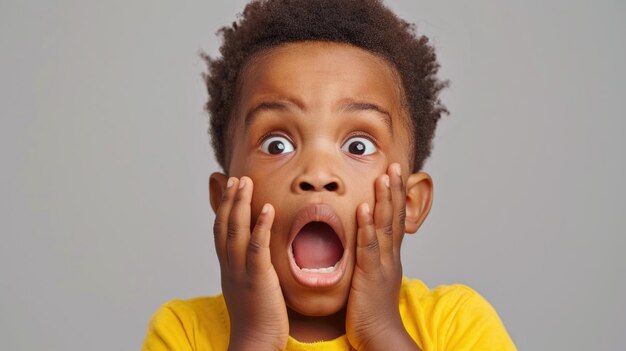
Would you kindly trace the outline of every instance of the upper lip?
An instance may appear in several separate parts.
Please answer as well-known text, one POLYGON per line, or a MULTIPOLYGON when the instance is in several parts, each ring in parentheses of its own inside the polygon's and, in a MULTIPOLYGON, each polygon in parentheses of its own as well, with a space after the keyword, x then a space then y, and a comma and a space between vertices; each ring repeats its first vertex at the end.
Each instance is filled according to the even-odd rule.
POLYGON ((335 231, 345 249, 346 245, 343 224, 333 208, 327 204, 319 203, 317 204, 309 204, 298 211, 292 223, 289 240, 290 246, 297 235, 306 224, 313 222, 322 222, 327 224, 335 231))

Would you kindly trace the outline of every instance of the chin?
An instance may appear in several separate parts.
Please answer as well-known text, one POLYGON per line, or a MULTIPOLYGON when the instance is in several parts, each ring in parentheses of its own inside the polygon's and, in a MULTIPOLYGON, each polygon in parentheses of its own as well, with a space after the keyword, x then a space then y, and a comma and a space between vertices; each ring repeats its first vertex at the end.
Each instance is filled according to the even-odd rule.
POLYGON ((321 317, 333 315, 343 310, 346 306, 348 298, 348 291, 344 294, 330 295, 321 292, 317 294, 301 294, 286 299, 287 306, 292 310, 302 315, 312 317, 321 317))

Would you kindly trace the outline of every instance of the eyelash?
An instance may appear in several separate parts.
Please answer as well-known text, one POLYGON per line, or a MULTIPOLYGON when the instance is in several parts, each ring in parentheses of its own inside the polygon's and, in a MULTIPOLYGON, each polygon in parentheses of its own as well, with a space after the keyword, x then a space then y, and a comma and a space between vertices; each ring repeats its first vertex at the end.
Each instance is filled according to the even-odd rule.
POLYGON ((259 147, 268 139, 272 137, 282 137, 288 139, 295 147, 295 144, 292 139, 286 133, 279 131, 270 131, 272 132, 268 132, 261 136, 257 142, 257 144, 259 147))
POLYGON ((352 132, 346 136, 342 142, 342 146, 348 139, 355 137, 359 137, 367 139, 372 142, 377 149, 381 147, 380 146, 378 140, 368 133, 360 131, 354 131, 356 132, 352 132))
MULTIPOLYGON (((342 145, 351 138, 355 137, 359 137, 367 139, 372 142, 377 149, 381 149, 378 140, 368 133, 360 131, 355 131, 347 135, 341 143, 342 145)), ((295 149, 297 149, 293 139, 289 137, 286 133, 279 131, 272 131, 266 133, 260 137, 257 143, 258 147, 259 147, 268 139, 272 137, 283 137, 289 140, 293 145, 295 149)))

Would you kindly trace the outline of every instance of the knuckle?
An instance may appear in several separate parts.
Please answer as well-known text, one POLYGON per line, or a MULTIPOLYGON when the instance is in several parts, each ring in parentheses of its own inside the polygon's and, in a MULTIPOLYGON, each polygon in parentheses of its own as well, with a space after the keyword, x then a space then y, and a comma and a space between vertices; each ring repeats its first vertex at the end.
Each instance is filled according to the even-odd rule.
POLYGON ((264 247, 259 241, 255 239, 251 239, 249 242, 247 250, 249 255, 255 255, 260 253, 264 248, 264 247))
POLYGON ((257 221, 255 225, 253 230, 254 232, 263 233, 267 231, 268 230, 267 226, 264 222, 260 221, 257 221))
POLYGON ((401 223, 404 223, 406 218, 406 209, 404 206, 400 208, 398 212, 398 217, 401 223))
POLYGON ((238 225, 234 223, 230 222, 228 225, 227 230, 227 239, 232 240, 236 238, 241 231, 241 226, 238 225))
POLYGON ((224 221, 220 219, 216 219, 214 222, 213 229, 215 235, 217 235, 222 229, 224 225, 224 221))
POLYGON ((232 231, 231 230, 227 231, 227 241, 231 241, 235 240, 237 236, 236 231, 232 231))
POLYGON ((393 234, 393 224, 391 223, 387 224, 384 225, 384 226, 380 228, 383 233, 384 234, 389 236, 393 234))
POLYGON ((363 247, 365 248, 369 251, 375 251, 379 249, 379 245, 378 240, 375 239, 371 239, 367 241, 363 247))

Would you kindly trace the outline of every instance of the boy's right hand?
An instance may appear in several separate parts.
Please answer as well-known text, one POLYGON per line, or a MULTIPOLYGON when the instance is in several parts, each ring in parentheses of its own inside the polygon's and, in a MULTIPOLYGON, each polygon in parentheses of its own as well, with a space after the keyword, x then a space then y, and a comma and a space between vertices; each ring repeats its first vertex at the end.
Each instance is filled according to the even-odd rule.
POLYGON ((215 244, 221 270, 221 284, 230 318, 230 339, 229 350, 281 350, 286 347, 289 331, 287 311, 277 275, 271 262, 269 246, 271 228, 274 218, 274 208, 269 204, 265 204, 251 233, 250 231, 251 211, 251 201, 253 189, 253 181, 247 177, 238 178, 230 177, 221 202, 217 211, 214 226, 215 244))

